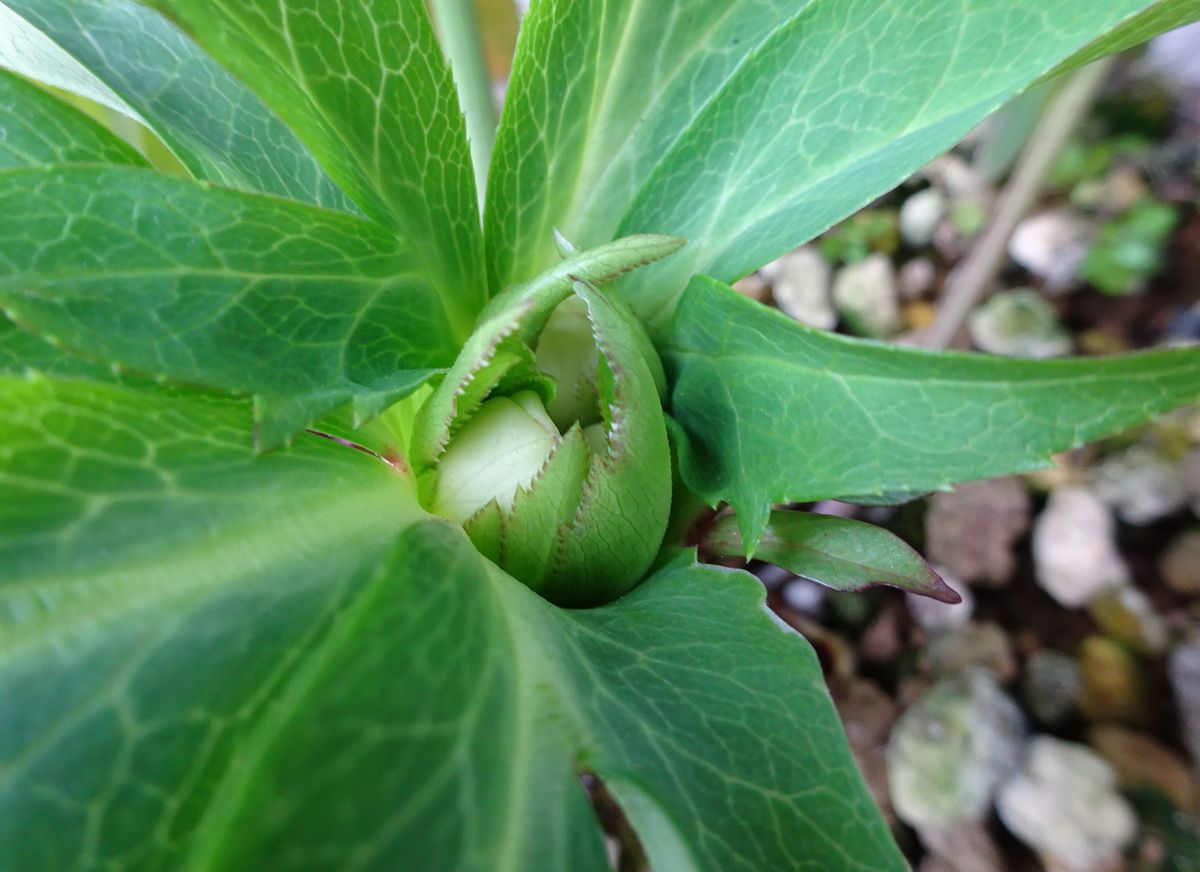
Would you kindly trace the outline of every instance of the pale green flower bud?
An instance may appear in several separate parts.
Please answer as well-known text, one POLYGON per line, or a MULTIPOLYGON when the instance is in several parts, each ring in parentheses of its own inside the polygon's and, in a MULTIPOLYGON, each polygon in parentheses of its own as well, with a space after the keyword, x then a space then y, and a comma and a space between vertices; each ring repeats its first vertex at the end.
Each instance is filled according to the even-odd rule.
POLYGON ((622 594, 641 578, 659 549, 667 525, 671 488, 670 458, 656 375, 658 362, 640 325, 623 306, 589 284, 575 280, 529 299, 517 295, 477 328, 444 380, 422 406, 415 425, 410 454, 419 477, 423 502, 430 511, 463 525, 476 547, 503 569, 555 602, 573 606, 600 604, 622 594))

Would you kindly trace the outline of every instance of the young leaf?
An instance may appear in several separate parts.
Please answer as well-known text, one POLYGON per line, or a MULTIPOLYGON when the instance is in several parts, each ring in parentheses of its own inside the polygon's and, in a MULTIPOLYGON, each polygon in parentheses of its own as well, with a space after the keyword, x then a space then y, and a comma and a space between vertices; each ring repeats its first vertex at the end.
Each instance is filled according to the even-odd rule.
POLYGON ((1020 361, 963 353, 933 353, 841 337, 807 328, 735 293, 719 282, 697 276, 682 299, 666 348, 668 367, 675 374, 671 413, 690 435, 691 450, 682 452, 681 472, 692 489, 710 501, 728 500, 736 509, 746 547, 754 549, 773 503, 905 491, 929 491, 960 481, 1045 467, 1051 454, 1120 431, 1200 397, 1200 349, 1186 349, 1095 359, 1020 361))
POLYGON ((836 590, 861 591, 875 585, 886 585, 952 604, 961 602, 961 597, 905 542, 881 527, 847 518, 795 511, 772 511, 754 553, 748 555, 735 515, 722 517, 706 534, 701 547, 710 553, 723 556, 753 556, 786 569, 800 576, 836 590))
POLYGON ((421 257, 423 271, 465 319, 474 316, 486 299, 477 201, 465 128, 453 83, 421 0, 299 0, 282 4, 275 0, 148 0, 181 23, 213 56, 246 82, 292 127, 336 180, 369 215, 394 227, 421 257))
MULTIPOLYGON (((804 868, 885 871, 906 869, 848 753, 814 655, 801 638, 780 631, 763 612, 761 586, 744 574, 675 563, 612 606, 581 612, 560 611, 483 562, 459 531, 433 522, 408 528, 378 571, 356 587, 334 625, 287 674, 278 703, 231 740, 231 763, 217 780, 219 800, 192 804, 200 823, 177 865, 195 869, 452 869, 468 872, 539 869, 606 870, 598 824, 577 782, 581 770, 598 775, 629 815, 657 869, 705 872, 804 868)), ((141 712, 154 689, 160 730, 210 707, 191 695, 196 683, 157 689, 144 680, 120 683, 110 692, 141 712)), ((129 736, 126 753, 143 762, 142 777, 157 785, 189 760, 185 739, 152 755, 150 732, 129 736)), ((121 838, 153 857, 153 826, 131 813, 115 818, 124 828, 105 831, 104 850, 121 838)), ((119 797, 91 735, 76 752, 93 767, 83 773, 105 799, 119 797)), ((279 621, 256 588, 245 595, 247 624, 270 640, 279 621)), ((51 843, 70 845, 76 826, 51 843)))
POLYGON ((0 700, 0 869, 81 871, 102 865, 165 869, 186 867, 192 836, 224 801, 222 780, 261 735, 267 713, 286 703, 289 680, 308 657, 321 655, 323 641, 355 595, 357 567, 381 559, 398 530, 418 515, 410 486, 379 460, 309 436, 291 449, 256 458, 249 451, 246 404, 227 400, 146 395, 123 387, 65 380, 0 378, 0 566, 0 700))
POLYGON ((17 167, 56 163, 106 163, 144 166, 147 162, 138 152, 98 123, 40 88, 9 72, 0 69, 0 170, 17 167))
POLYGON ((885 191, 958 140, 985 116, 1071 54, 1155 4, 1150 0, 1070 0, 1018 8, 1009 0, 891 2, 814 0, 792 4, 704 0, 667 12, 633 0, 601 0, 591 4, 537 3, 526 20, 497 142, 487 216, 489 260, 494 285, 527 278, 549 263, 553 253, 549 230, 554 225, 583 249, 630 232, 670 233, 692 241, 682 253, 621 283, 635 309, 661 330, 690 275, 700 272, 733 281, 821 231, 885 191))
POLYGON ((274 446, 323 413, 354 398, 396 398, 419 384, 431 371, 453 362, 459 334, 408 245, 383 228, 355 217, 280 200, 232 192, 135 169, 81 167, 49 168, 0 172, 0 302, 15 319, 92 358, 115 363, 135 371, 259 396, 263 418, 260 445, 274 446))
MULTIPOLYGON (((344 211, 359 211, 334 184, 292 132, 246 88, 159 15, 131 0, 3 0, 3 4, 23 17, 109 90, 116 93, 169 147, 194 177, 249 191, 267 193, 344 211)), ((60 67, 49 69, 18 68, 21 72, 95 99, 94 90, 50 75, 60 67)))

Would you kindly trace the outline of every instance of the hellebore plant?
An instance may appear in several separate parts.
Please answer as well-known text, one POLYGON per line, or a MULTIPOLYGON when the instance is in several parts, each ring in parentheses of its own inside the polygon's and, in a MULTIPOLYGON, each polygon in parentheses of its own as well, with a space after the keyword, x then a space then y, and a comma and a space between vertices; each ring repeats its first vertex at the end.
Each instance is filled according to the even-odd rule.
POLYGON ((701 559, 751 554, 842 590, 880 583, 954 599, 916 554, 879 527, 776 507, 828 498, 886 503, 979 477, 1039 468, 1055 453, 1200 399, 1200 351, 1176 350, 1105 359, 1028 362, 904 349, 812 331, 733 292, 727 284, 810 238, 896 184, 1026 87, 1196 17, 1194 0, 916 0, 687 0, 535 0, 524 21, 492 158, 485 89, 452 3, 435 3, 454 73, 419 0, 2 0, 0 98, 0 464, 0 870, 599 870, 609 865, 586 785, 618 803, 655 870, 903 869, 905 864, 857 773, 810 647, 769 618, 758 581, 701 559), (87 97, 149 129, 145 156, 31 79, 87 97))

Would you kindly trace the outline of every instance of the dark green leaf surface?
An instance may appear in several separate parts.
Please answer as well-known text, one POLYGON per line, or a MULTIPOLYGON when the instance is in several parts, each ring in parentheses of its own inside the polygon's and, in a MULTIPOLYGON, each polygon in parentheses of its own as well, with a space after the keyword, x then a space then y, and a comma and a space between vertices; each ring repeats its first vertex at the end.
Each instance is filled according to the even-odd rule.
POLYGON ((0 869, 18 872, 114 869, 177 871, 186 867, 195 836, 224 804, 228 773, 245 765, 268 729, 266 714, 287 697, 294 675, 322 651, 322 642, 356 589, 357 568, 380 559, 398 531, 417 514, 410 489, 387 465, 362 453, 310 436, 291 449, 254 458, 244 402, 150 396, 122 387, 64 380, 0 378, 0 567, 0 811, 0 869))
POLYGON ((410 248, 383 228, 355 217, 282 200, 238 193, 140 170, 73 167, 0 172, 0 303, 19 321, 91 357, 140 372, 213 387, 249 392, 260 398, 260 444, 274 446, 323 413, 350 400, 379 405, 412 389, 434 369, 452 363, 463 325, 453 325, 410 248))
POLYGON ((295 130, 328 171, 368 214, 393 226, 418 251, 430 280, 465 317, 473 317, 486 300, 478 208, 465 128, 452 79, 420 0, 149 0, 184 25, 213 56, 244 80, 295 130))
POLYGON ((597 774, 630 814, 657 868, 676 872, 760 872, 767 869, 900 870, 904 867, 846 749, 815 658, 803 641, 780 630, 762 613, 762 586, 744 574, 675 564, 611 606, 577 613, 558 610, 482 562, 459 532, 439 523, 410 528, 325 645, 238 777, 226 783, 225 804, 205 833, 212 848, 194 868, 275 870, 455 869, 464 872, 607 869, 596 823, 576 779, 581 770, 597 774))
POLYGON ((954 604, 962 600, 905 541, 881 527, 847 518, 803 512, 773 510, 754 553, 748 555, 735 515, 725 515, 705 535, 702 547, 710 553, 722 556, 753 556, 832 589, 855 592, 877 585, 886 585, 954 604))
MULTIPOLYGON (((2 0, 4 4, 41 31, 126 102, 169 147, 194 176, 235 188, 272 194, 345 211, 357 211, 291 131, 247 89, 160 16, 131 0, 2 0)), ((35 78, 38 70, 22 70, 35 78)), ((70 83, 56 81, 63 88, 70 83)))
POLYGON ((87 361, 65 352, 36 334, 21 329, 0 315, 0 375, 18 375, 31 372, 88 378, 103 381, 114 380, 111 368, 99 363, 87 361))
POLYGON ((91 118, 64 103, 42 89, 7 71, 0 70, 0 170, 17 167, 56 163, 105 163, 135 165, 145 165, 145 159, 134 149, 91 118))
POLYGON ((456 869, 460 870, 607 869, 598 826, 576 779, 581 770, 598 774, 630 813, 659 869, 904 869, 845 747, 816 660, 800 638, 781 632, 762 612, 762 588, 747 575, 675 563, 614 605, 582 613, 557 610, 481 560, 462 534, 441 522, 420 523, 407 481, 377 459, 311 436, 270 456, 251 456, 240 403, 210 398, 150 397, 125 387, 44 378, 0 380, 0 487, 13 498, 0 503, 0 687, 7 715, 0 722, 0 869, 280 870, 456 869), (387 542, 407 526, 387 560, 387 542))
POLYGON ((689 238, 689 246, 670 260, 641 271, 622 282, 634 309, 663 329, 678 295, 694 272, 732 281, 818 233, 888 189, 959 139, 986 115, 1074 52, 1155 4, 1146 0, 1062 0, 1052 3, 970 0, 951 5, 940 0, 811 0, 799 3, 699 2, 663 9, 633 0, 581 0, 536 5, 525 25, 496 148, 487 223, 490 267, 495 285, 527 278, 550 262, 552 225, 584 249, 631 232, 665 233, 689 238))
POLYGON ((958 353, 938 354, 842 337, 806 328, 737 294, 721 283, 697 276, 682 299, 666 348, 668 367, 675 376, 670 412, 689 434, 692 450, 684 453, 681 469, 690 487, 710 501, 727 500, 736 508, 744 539, 752 549, 766 521, 771 503, 941 488, 954 482, 1045 467, 1049 455, 1142 423, 1174 407, 1200 399, 1200 349, 1187 349, 1096 359, 1021 361, 958 353))

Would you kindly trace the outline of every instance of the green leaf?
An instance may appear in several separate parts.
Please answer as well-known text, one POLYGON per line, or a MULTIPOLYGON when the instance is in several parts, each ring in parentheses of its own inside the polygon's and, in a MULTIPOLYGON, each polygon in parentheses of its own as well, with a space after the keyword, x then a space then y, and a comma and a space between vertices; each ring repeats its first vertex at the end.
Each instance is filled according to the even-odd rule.
POLYGON ((682 452, 681 469, 688 486, 712 503, 726 499, 736 508, 745 542, 753 549, 773 503, 903 491, 931 491, 955 482, 1035 469, 1048 465, 1050 455, 1142 423, 1174 407, 1200 399, 1200 349, 1186 349, 1095 359, 1023 361, 960 353, 933 353, 842 337, 810 329, 737 294, 721 283, 697 276, 682 299, 665 351, 674 382, 670 411, 690 436, 691 449, 682 452))
POLYGON ((384 463, 313 436, 284 451, 253 457, 245 403, 219 399, 151 396, 123 387, 65 380, 0 378, 0 567, 0 700, 0 868, 8 870, 181 869, 190 855, 193 837, 227 800, 223 781, 243 764, 298 671, 319 653, 347 603, 358 593, 358 567, 381 559, 399 529, 417 516, 411 487, 384 463))
MULTIPOLYGON (((577 781, 581 771, 596 774, 627 811, 657 869, 708 872, 779 869, 898 870, 905 868, 847 750, 814 655, 801 638, 782 631, 764 615, 762 586, 744 574, 675 564, 611 607, 582 612, 561 612, 482 561, 458 530, 434 522, 405 531, 388 561, 357 589, 334 628, 311 646, 282 690, 278 704, 255 723, 220 782, 219 799, 192 813, 202 816, 192 850, 176 869, 454 869, 463 872, 608 869, 596 820, 577 781)), ((247 609, 246 622, 264 634, 275 621, 268 610, 247 609)), ((151 761, 169 769, 189 749, 182 743, 151 761)), ((163 697, 181 718, 192 702, 177 692, 163 697)), ((84 736, 83 759, 103 760, 84 736)), ((94 777, 105 797, 114 793, 103 773, 94 777)))
POLYGON ((300 136, 332 176, 370 216, 394 226, 422 257, 424 270, 448 301, 473 318, 486 299, 478 208, 465 127, 452 80, 421 0, 148 0, 151 4, 178 20, 213 56, 251 86, 300 136))
POLYGON ((62 90, 75 94, 130 119, 137 119, 139 114, 98 78, 49 37, 13 10, 18 8, 19 0, 0 3, 0 67, 62 90))
MULTIPOLYGON (((159 15, 131 0, 2 0, 2 4, 21 16, 89 74, 86 78, 120 99, 129 112, 140 118, 163 140, 193 176, 239 189, 272 194, 344 211, 358 212, 296 137, 261 101, 159 15)), ((58 58, 17 68, 20 72, 112 105, 77 75, 62 77, 58 58)))
POLYGON ((755 557, 784 568, 800 576, 836 590, 855 592, 877 585, 886 585, 952 604, 961 603, 961 597, 904 541, 881 527, 848 518, 794 511, 773 511, 754 552, 748 554, 735 515, 725 515, 706 533, 701 547, 714 555, 755 557))
POLYGON ((631 232, 667 233, 690 239, 686 249, 670 260, 640 271, 621 283, 636 311, 661 330, 690 275, 703 272, 728 281, 738 278, 823 230, 884 192, 958 140, 979 121, 1064 59, 1154 4, 1147 0, 1069 0, 1036 6, 1003 0, 880 2, 876 0, 814 0, 792 4, 702 0, 670 13, 634 0, 598 0, 590 4, 536 4, 525 24, 496 146, 487 219, 490 268, 494 286, 527 278, 552 261, 551 225, 584 249, 631 232))
POLYGON ((0 303, 17 319, 72 349, 131 370, 258 396, 261 446, 275 446, 321 414, 353 399, 378 405, 409 392, 433 371, 452 363, 460 334, 408 245, 383 228, 355 217, 280 200, 234 192, 130 168, 52 167, 0 173, 0 303))
POLYGON ((147 163, 138 152, 98 123, 40 88, 11 73, 0 69, 0 170, 25 166, 56 163, 107 163, 143 166, 147 163))
POLYGON ((533 3, 524 19, 497 137, 490 175, 485 217, 490 277, 494 290, 533 277, 557 262, 554 228, 585 250, 613 240, 621 217, 671 143, 756 44, 805 4, 780 0, 694 0, 669 10, 632 0, 599 0, 588 3, 533 3))
POLYGON ((87 378, 102 381, 112 381, 114 376, 110 367, 73 356, 34 333, 19 328, 5 318, 0 317, 0 375, 21 375, 29 372, 87 378))

